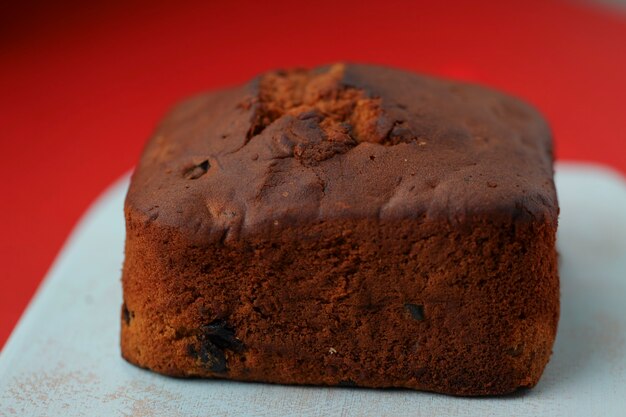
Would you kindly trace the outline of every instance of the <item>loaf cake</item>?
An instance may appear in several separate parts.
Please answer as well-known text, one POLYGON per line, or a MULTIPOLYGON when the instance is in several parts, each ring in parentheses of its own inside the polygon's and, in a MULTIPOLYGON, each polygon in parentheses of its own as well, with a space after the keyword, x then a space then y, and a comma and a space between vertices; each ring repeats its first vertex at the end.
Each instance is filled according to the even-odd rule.
POLYGON ((558 206, 553 178, 552 140, 548 125, 533 107, 507 95, 479 86, 443 80, 379 66, 336 64, 308 70, 296 69, 269 72, 242 86, 198 95, 176 106, 163 120, 147 146, 132 177, 125 205, 126 241, 122 280, 121 351, 126 361, 165 375, 311 385, 406 388, 459 395, 497 395, 536 385, 550 356, 559 317, 559 286, 555 246, 558 206))

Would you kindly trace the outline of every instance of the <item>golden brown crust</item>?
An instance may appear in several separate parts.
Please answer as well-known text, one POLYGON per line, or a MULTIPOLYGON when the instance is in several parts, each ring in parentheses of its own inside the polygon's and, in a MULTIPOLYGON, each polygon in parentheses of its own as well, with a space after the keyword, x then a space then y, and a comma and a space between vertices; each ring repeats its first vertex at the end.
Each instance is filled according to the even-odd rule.
POLYGON ((549 358, 558 322, 559 290, 555 245, 557 203, 552 178, 550 137, 544 122, 526 106, 496 93, 380 68, 344 66, 311 72, 277 73, 263 76, 258 97, 248 95, 256 88, 249 86, 194 99, 168 117, 146 151, 134 177, 125 207, 127 231, 126 256, 123 272, 122 355, 132 363, 167 375, 207 377, 294 384, 351 385, 370 387, 402 387, 462 395, 494 395, 536 385, 549 358), (497 120, 470 107, 492 102, 509 112, 497 120), (428 96, 444 88, 471 100, 444 105, 441 98, 428 96), (390 77, 395 74, 415 97, 403 96, 390 77), (411 111, 391 117, 390 103, 400 104, 411 111), (470 120, 481 122, 464 132, 449 133, 470 120), (433 114, 415 112, 430 100, 433 114), (478 131, 490 140, 478 142, 478 131))

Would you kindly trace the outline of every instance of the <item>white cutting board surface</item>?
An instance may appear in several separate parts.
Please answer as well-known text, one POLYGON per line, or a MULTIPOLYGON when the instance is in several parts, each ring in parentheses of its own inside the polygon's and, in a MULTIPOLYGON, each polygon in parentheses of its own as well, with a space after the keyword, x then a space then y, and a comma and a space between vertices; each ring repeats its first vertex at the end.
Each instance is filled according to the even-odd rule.
POLYGON ((562 313, 554 353, 538 386, 527 392, 499 398, 461 398, 402 390, 301 387, 209 380, 184 380, 167 378, 131 366, 119 357, 119 314, 121 302, 120 273, 124 240, 123 201, 128 182, 126 178, 113 185, 92 207, 74 231, 0 356, 0 416, 272 416, 361 416, 569 416, 626 416, 626 181, 617 174, 604 168, 588 165, 562 164, 557 167, 557 184, 561 208, 558 246, 561 254, 562 313))

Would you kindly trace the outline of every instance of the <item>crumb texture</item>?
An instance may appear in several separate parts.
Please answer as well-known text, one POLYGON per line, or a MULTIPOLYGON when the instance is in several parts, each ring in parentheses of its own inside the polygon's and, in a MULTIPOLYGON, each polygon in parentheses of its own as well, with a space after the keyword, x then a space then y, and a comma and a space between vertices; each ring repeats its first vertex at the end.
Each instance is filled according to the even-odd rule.
POLYGON ((125 207, 127 235, 123 273, 124 303, 121 310, 122 355, 132 363, 167 375, 284 383, 374 387, 401 387, 461 395, 503 394, 536 384, 550 355, 559 315, 559 288, 555 244, 558 208, 553 180, 551 136, 544 119, 529 105, 492 90, 376 66, 337 64, 324 67, 269 72, 240 87, 197 96, 177 106, 160 124, 134 173, 125 207))
POLYGON ((297 158, 305 164, 311 165, 345 152, 362 142, 382 144, 394 144, 415 140, 408 129, 402 130, 402 125, 406 124, 406 120, 395 120, 387 119, 381 107, 381 97, 371 96, 363 89, 352 87, 341 82, 346 68, 342 65, 334 65, 327 70, 320 71, 293 70, 270 73, 261 78, 256 110, 248 138, 258 135, 268 126, 282 117, 291 116, 301 120, 310 120, 309 124, 317 130, 318 135, 299 136, 294 134, 295 143, 289 155, 297 158))

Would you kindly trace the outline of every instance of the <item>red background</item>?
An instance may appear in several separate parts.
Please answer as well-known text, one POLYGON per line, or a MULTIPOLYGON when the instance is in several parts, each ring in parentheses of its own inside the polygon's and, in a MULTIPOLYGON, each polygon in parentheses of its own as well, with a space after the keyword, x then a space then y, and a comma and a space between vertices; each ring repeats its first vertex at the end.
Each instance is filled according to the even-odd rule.
POLYGON ((515 94, 535 103, 553 124, 559 159, 599 161, 626 173, 626 14, 565 1, 386 1, 380 2, 324 0, 294 1, 147 2, 16 2, 0 6, 0 226, 2 234, 0 241, 0 347, 7 337, 79 216, 106 186, 132 167, 158 118, 178 99, 198 91, 241 82, 266 69, 283 66, 306 66, 340 60, 380 63, 488 84, 515 94))

